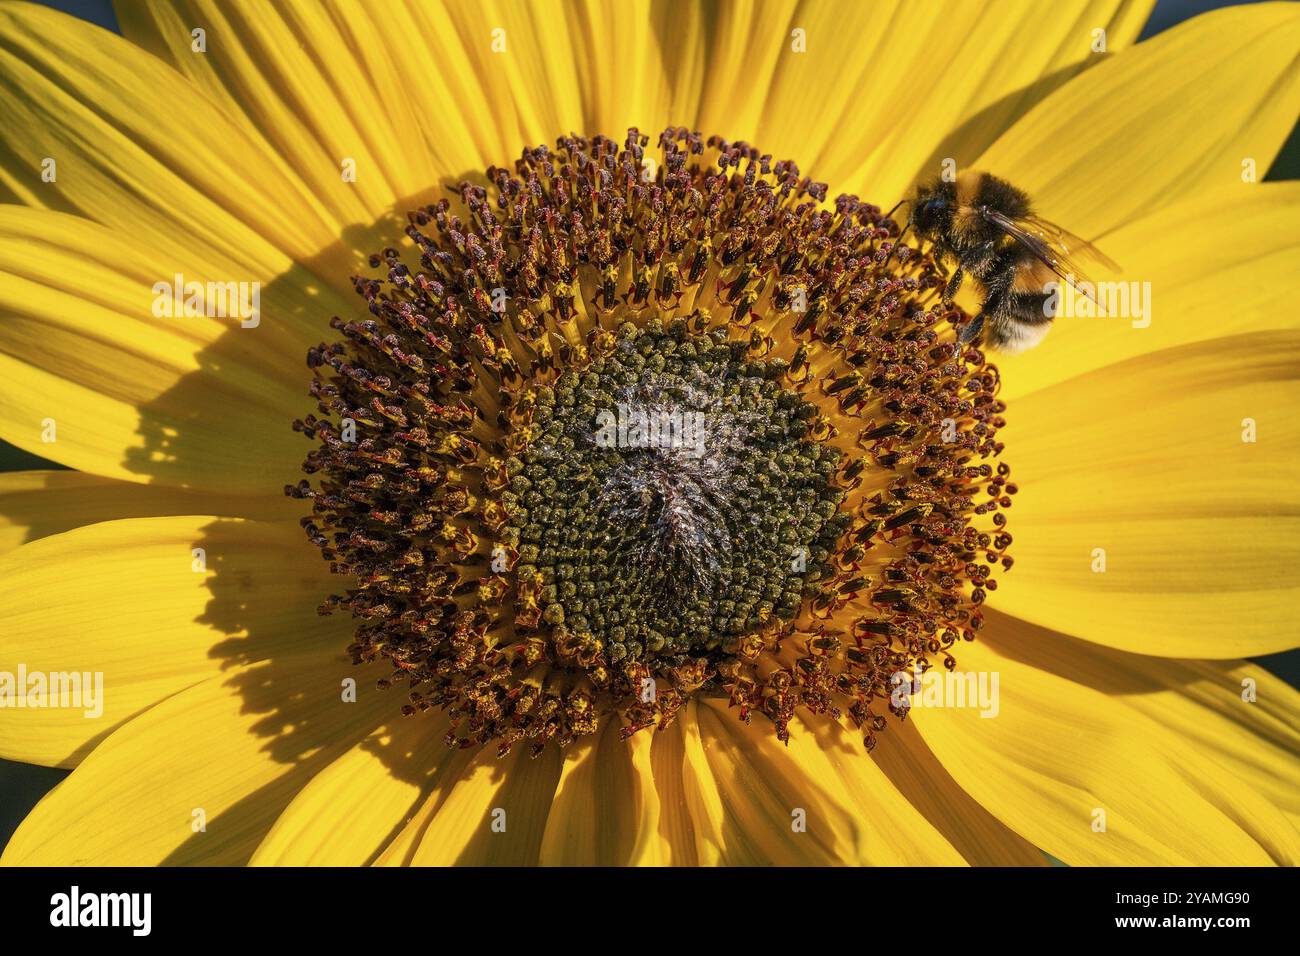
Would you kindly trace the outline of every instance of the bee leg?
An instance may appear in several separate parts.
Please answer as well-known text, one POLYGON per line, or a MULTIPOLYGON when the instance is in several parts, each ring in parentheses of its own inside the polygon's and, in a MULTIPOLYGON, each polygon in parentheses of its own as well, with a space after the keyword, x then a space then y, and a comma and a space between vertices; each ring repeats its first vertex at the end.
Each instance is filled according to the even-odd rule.
POLYGON ((981 309, 981 312, 974 317, 971 322, 959 330, 957 338, 959 344, 966 345, 978 338, 983 330, 985 318, 985 311, 981 309))
POLYGON ((941 296, 942 302, 946 305, 951 304, 959 289, 964 278, 964 273, 963 268, 959 265, 947 283, 941 296))

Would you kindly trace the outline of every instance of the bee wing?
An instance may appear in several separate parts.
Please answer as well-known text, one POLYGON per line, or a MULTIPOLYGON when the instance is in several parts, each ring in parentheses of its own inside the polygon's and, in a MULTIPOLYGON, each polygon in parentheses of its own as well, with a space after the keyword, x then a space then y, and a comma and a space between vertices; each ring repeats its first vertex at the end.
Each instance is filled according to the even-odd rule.
POLYGON ((1108 271, 1117 272, 1122 271, 1121 266, 1091 243, 1051 222, 1032 215, 1024 221, 1027 228, 1049 241, 1071 259, 1080 259, 1098 264, 1108 271))
POLYGON ((1110 271, 1121 272, 1121 267, 1089 242, 1046 220, 1033 216, 1016 220, 984 206, 983 215, 1007 234, 1020 243, 1058 275, 1070 282, 1079 291, 1088 294, 1080 285, 1089 281, 1084 268, 1079 264, 1080 260, 1097 264, 1110 271))

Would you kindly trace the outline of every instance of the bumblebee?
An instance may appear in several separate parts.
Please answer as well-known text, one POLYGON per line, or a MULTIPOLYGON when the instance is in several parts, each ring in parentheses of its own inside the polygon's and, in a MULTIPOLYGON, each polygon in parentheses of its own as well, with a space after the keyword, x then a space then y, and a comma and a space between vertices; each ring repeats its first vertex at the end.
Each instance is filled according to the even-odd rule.
POLYGON ((943 292, 943 302, 950 303, 968 274, 984 291, 982 306, 974 319, 960 330, 957 338, 963 345, 977 340, 983 332, 985 344, 1002 352, 1018 352, 1037 344, 1049 330, 1059 299, 1059 280, 1066 280, 1086 295, 1092 287, 1078 261, 1088 260, 1116 272, 1120 267, 1089 243, 1034 214, 1028 194, 1001 178, 979 171, 965 171, 949 182, 941 178, 918 186, 912 198, 898 205, 910 205, 908 220, 898 241, 910 230, 932 243, 936 261, 954 261, 956 266, 943 292))

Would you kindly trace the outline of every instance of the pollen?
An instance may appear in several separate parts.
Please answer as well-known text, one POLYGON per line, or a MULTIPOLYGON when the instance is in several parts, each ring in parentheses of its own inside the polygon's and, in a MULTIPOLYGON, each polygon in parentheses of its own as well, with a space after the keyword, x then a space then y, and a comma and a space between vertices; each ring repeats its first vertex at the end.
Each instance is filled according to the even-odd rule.
POLYGON ((996 436, 1004 423, 996 368, 954 336, 968 317, 940 300, 945 281, 928 250, 897 244, 898 228, 878 207, 844 194, 828 203, 826 188, 750 146, 675 128, 660 135, 655 158, 635 128, 624 141, 570 136, 536 149, 410 216, 405 245, 371 257, 372 275, 353 278, 369 316, 330 321, 339 338, 308 351, 317 411, 293 425, 315 442, 291 495, 312 502, 305 532, 345 583, 321 608, 354 617, 353 660, 389 666, 381 685, 405 691, 404 713, 445 710, 451 746, 564 746, 613 717, 627 734, 668 725, 693 695, 727 698, 741 720, 764 719, 783 740, 796 709, 858 726, 867 745, 908 704, 893 694, 899 675, 955 664, 954 647, 980 630, 982 601, 1011 562, 1005 512, 1015 491, 996 436))

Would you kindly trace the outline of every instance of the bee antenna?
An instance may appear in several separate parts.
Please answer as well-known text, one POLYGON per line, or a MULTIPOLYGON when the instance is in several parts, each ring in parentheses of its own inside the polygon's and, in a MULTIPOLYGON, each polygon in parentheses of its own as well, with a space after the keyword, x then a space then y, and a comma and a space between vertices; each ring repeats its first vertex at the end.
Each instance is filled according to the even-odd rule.
POLYGON ((885 261, 884 265, 888 266, 898 248, 911 226, 910 217, 909 220, 891 246, 891 250, 885 261))
POLYGON ((891 219, 896 211, 905 204, 910 205, 912 201, 908 199, 902 199, 886 214, 886 218, 891 219))

